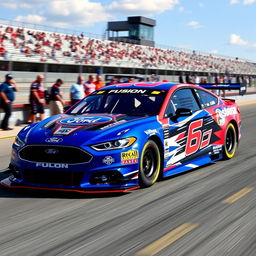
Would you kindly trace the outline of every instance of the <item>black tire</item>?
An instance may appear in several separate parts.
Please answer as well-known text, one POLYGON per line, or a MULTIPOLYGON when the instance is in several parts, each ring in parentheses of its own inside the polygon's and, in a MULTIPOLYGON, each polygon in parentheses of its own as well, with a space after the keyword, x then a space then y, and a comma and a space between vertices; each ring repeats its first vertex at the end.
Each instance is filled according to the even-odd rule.
POLYGON ((223 153, 223 158, 225 159, 229 159, 233 158, 236 152, 237 146, 238 145, 237 140, 237 133, 235 128, 233 124, 231 123, 229 123, 229 124, 226 131, 225 135, 225 139, 223 153))
POLYGON ((144 146, 140 157, 139 179, 139 183, 141 187, 148 187, 153 185, 157 180, 159 176, 161 163, 160 151, 157 145, 154 141, 150 140, 148 140, 144 146))

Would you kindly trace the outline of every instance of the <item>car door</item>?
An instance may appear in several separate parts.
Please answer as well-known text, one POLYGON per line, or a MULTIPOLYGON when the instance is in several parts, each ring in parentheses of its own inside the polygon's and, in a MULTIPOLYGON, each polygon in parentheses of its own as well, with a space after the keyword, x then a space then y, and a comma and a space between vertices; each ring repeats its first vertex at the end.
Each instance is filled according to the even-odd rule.
POLYGON ((169 124, 168 131, 165 130, 165 167, 184 164, 192 161, 196 158, 202 157, 209 152, 208 145, 210 144, 212 133, 212 129, 205 129, 209 115, 207 112, 202 109, 200 102, 193 88, 186 87, 176 90, 171 96, 164 116, 169 118, 169 124))

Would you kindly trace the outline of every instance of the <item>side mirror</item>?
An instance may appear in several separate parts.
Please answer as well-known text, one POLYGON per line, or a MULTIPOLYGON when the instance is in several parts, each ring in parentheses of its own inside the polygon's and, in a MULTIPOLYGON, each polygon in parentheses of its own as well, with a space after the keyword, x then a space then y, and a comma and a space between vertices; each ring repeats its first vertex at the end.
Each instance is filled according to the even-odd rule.
POLYGON ((177 117, 187 116, 191 116, 192 115, 192 111, 190 109, 184 108, 178 108, 175 113, 177 117))

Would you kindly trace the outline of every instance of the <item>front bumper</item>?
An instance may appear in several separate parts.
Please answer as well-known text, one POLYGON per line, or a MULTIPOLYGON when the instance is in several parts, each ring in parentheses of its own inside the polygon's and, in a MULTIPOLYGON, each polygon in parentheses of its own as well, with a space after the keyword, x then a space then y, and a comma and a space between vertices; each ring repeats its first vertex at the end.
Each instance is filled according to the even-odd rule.
POLYGON ((12 176, 9 177, 1 181, 0 183, 3 187, 13 189, 21 189, 38 190, 51 191, 70 192, 80 193, 89 194, 94 194, 101 193, 99 194, 110 193, 122 193, 131 191, 140 188, 140 186, 124 187, 111 187, 107 189, 108 188, 93 188, 95 189, 89 188, 65 188, 61 188, 42 186, 35 186, 18 183, 13 180, 12 181, 12 176))
MULTIPOLYGON (((98 152, 90 152, 93 156, 92 160, 84 163, 73 164, 61 163, 38 162, 21 159, 19 151, 13 148, 10 167, 11 176, 0 182, 4 187, 15 188, 21 188, 45 190, 68 191, 83 193, 96 193, 119 192, 125 192, 139 188, 138 177, 139 164, 138 159, 134 162, 122 162, 121 153, 124 151, 98 152)), ((134 151, 131 148, 130 151, 134 151)))

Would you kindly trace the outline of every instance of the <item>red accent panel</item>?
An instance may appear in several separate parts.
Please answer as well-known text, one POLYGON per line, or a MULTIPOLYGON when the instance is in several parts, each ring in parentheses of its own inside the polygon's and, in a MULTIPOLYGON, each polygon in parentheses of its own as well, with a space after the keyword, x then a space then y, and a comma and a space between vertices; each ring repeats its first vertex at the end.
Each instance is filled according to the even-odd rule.
POLYGON ((184 139, 184 137, 186 133, 187 132, 182 132, 184 133, 179 134, 178 139, 177 137, 176 142, 182 139, 183 137, 184 139))
POLYGON ((165 172, 176 167, 178 165, 175 165, 171 166, 167 168, 166 167, 163 171, 165 172))
POLYGON ((70 192, 83 193, 87 194, 102 193, 113 193, 126 192, 134 190, 140 188, 140 186, 138 186, 131 188, 120 190, 102 191, 86 191, 71 189, 67 189, 49 188, 38 187, 28 186, 10 186, 4 183, 0 182, 1 185, 8 188, 19 189, 33 189, 38 190, 55 191, 63 191, 70 192))

